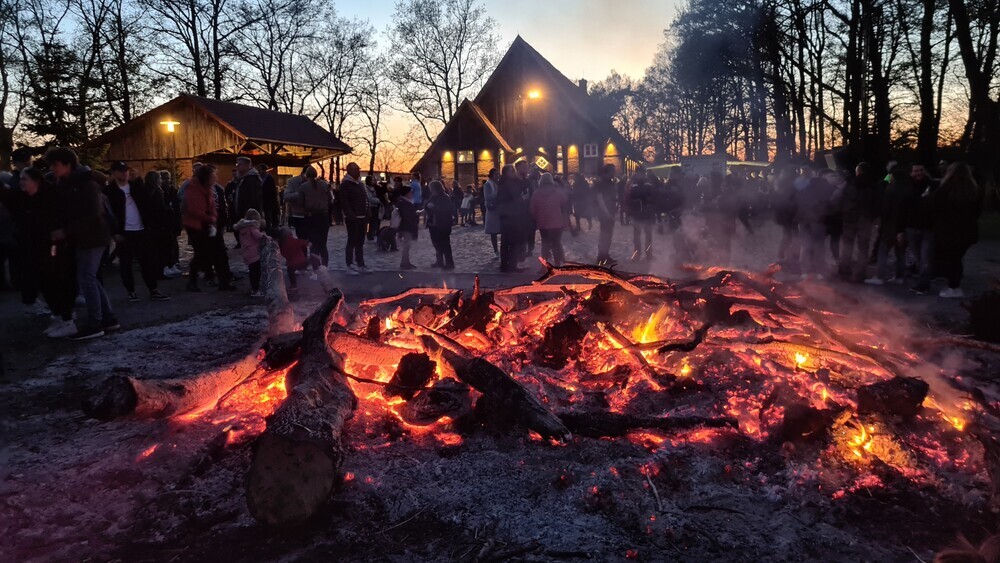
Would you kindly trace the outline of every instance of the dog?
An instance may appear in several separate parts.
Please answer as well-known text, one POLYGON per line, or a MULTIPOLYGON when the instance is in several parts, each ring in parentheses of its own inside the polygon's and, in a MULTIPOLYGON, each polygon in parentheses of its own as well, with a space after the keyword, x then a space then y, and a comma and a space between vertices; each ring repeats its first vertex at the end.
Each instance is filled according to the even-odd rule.
POLYGON ((388 226, 379 229, 377 239, 378 245, 378 251, 385 252, 398 251, 396 240, 397 230, 388 226))

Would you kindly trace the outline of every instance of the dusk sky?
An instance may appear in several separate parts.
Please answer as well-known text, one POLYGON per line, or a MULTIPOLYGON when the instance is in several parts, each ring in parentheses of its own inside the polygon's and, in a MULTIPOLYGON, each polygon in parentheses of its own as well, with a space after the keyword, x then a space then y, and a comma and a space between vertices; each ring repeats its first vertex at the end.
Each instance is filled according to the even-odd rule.
MULTIPOLYGON (((591 81, 602 80, 613 70, 638 78, 650 64, 658 46, 662 42, 663 32, 676 15, 678 2, 674 0, 482 0, 488 14, 496 20, 501 41, 499 47, 502 51, 519 34, 570 79, 586 78, 591 81)), ((385 30, 391 22, 396 0, 370 0, 366 2, 343 2, 336 5, 342 16, 355 16, 369 20, 378 30, 385 30)))

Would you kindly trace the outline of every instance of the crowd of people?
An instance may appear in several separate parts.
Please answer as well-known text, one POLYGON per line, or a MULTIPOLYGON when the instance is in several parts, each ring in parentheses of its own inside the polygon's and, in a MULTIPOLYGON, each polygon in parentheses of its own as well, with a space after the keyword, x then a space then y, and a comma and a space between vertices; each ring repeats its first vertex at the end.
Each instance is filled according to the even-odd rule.
POLYGON ((416 171, 406 183, 401 176, 381 182, 349 163, 340 182, 327 182, 315 166, 306 166, 281 187, 269 167, 238 157, 231 180, 223 187, 216 166, 195 161, 191 177, 176 187, 170 171, 151 171, 141 176, 125 162, 112 162, 106 174, 82 165, 72 150, 57 146, 35 164, 26 150, 13 153, 13 172, 0 174, 0 282, 7 284, 5 262, 25 304, 35 304, 40 296, 53 319, 45 334, 55 338, 90 339, 121 328, 102 283, 101 268, 115 262, 129 301, 139 301, 134 271, 136 263, 149 300, 170 300, 158 287, 160 280, 181 276, 180 245, 182 230, 194 253, 188 266, 186 290, 199 293, 203 284, 225 291, 236 291, 225 235, 229 231, 249 272, 250 296, 262 296, 260 239, 274 236, 284 259, 292 298, 297 290, 297 274, 312 269, 314 277, 330 265, 328 238, 332 225, 345 228, 344 266, 347 276, 372 274, 364 259, 366 243, 383 252, 398 252, 400 270, 414 270, 410 252, 425 229, 436 256, 431 268, 455 269, 451 238, 454 227, 483 228, 501 272, 520 272, 540 241, 540 255, 556 266, 566 262, 563 234, 598 229, 594 263, 613 268, 612 242, 615 229, 631 229, 633 244, 632 261, 651 261, 655 254, 678 263, 728 263, 739 224, 750 234, 765 221, 774 221, 782 234, 774 256, 786 272, 817 280, 832 275, 853 283, 900 284, 912 275, 915 293, 928 293, 935 278, 946 279, 941 297, 962 297, 963 255, 978 239, 977 222, 985 199, 967 164, 942 162, 933 176, 927 166, 890 164, 884 172, 863 161, 850 171, 821 168, 807 164, 779 167, 756 173, 716 172, 697 177, 675 167, 666 181, 640 168, 622 176, 613 164, 607 164, 594 176, 553 174, 522 161, 491 170, 482 184, 461 186, 458 180, 424 179, 416 171), (77 320, 73 309, 81 300, 86 314, 77 320))

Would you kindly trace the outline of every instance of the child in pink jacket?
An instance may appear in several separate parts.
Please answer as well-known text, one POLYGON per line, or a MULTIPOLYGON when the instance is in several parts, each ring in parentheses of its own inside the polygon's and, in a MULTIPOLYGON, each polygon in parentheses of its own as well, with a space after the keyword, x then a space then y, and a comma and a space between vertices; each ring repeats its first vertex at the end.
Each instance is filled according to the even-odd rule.
POLYGON ((250 297, 259 297, 263 296, 260 286, 261 277, 260 248, 261 240, 264 236, 261 230, 267 226, 259 212, 254 209, 249 209, 243 219, 236 223, 234 230, 239 239, 242 256, 248 267, 252 292, 250 297))

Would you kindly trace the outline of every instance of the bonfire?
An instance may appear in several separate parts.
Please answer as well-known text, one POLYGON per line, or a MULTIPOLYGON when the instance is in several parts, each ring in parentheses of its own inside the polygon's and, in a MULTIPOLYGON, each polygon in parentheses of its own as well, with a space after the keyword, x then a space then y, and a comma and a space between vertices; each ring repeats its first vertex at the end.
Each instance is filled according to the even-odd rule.
MULTIPOLYGON (((584 265, 546 266, 546 273, 533 284, 485 292, 477 285, 471 293, 445 288, 419 288, 349 307, 326 279, 327 299, 299 326, 291 315, 273 245, 264 247, 271 334, 243 367, 166 382, 113 377, 86 406, 90 415, 106 419, 120 416, 169 417, 213 423, 220 429, 219 448, 253 444, 245 491, 250 513, 261 522, 279 527, 302 523, 314 515, 354 475, 341 472, 350 452, 406 441, 452 451, 474 436, 515 435, 570 456, 589 441, 612 441, 644 449, 651 457, 637 465, 652 503, 662 512, 666 501, 656 484, 664 465, 657 453, 692 444, 723 453, 732 460, 726 472, 766 466, 832 501, 881 489, 901 490, 916 496, 929 489, 969 502, 970 490, 999 507, 1000 449, 996 436, 998 404, 955 371, 927 363, 928 349, 956 344, 955 339, 921 339, 886 333, 880 321, 865 327, 772 278, 772 274, 701 268, 694 279, 677 281, 584 265)), ((600 508, 603 492, 594 486, 587 501, 600 508)), ((567 486, 577 477, 561 471, 553 481, 567 486)))

